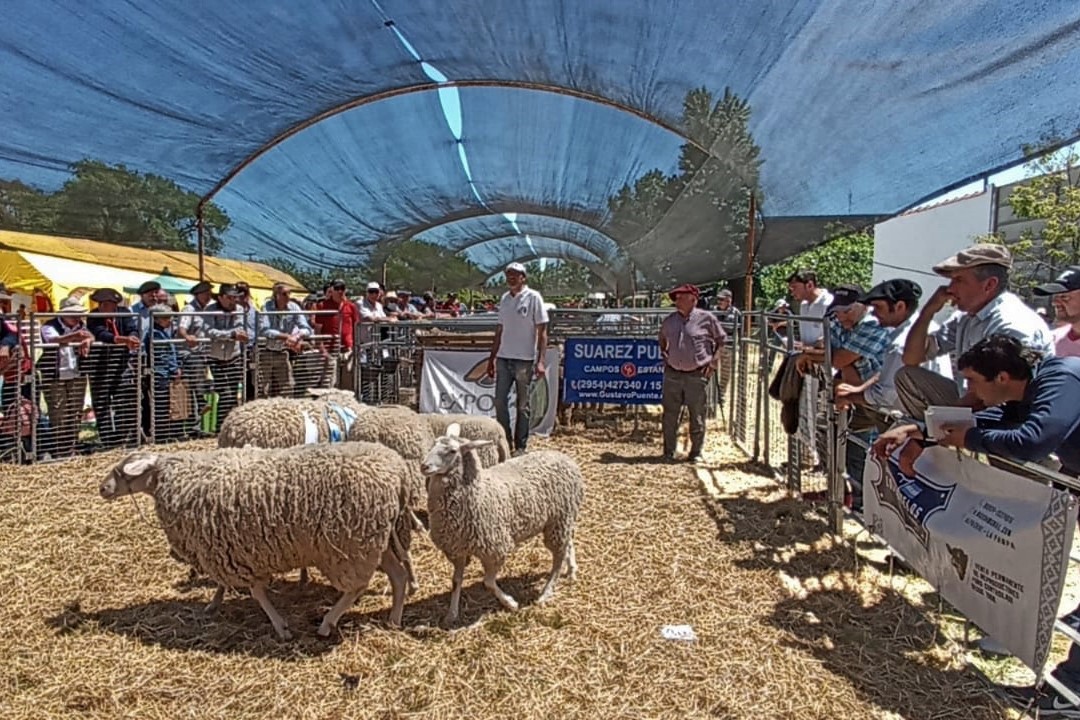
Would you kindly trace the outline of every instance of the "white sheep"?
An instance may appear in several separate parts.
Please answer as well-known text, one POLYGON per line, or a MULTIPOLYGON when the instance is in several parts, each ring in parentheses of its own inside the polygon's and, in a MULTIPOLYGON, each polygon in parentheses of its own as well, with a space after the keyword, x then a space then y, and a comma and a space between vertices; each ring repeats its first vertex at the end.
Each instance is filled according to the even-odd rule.
POLYGON ((482 466, 487 468, 510 459, 510 451, 505 432, 496 419, 488 416, 460 414, 432 414, 421 415, 427 419, 435 437, 443 436, 451 424, 457 423, 460 428, 460 437, 470 440, 490 440, 492 445, 477 448, 477 453, 482 466))
POLYGON ((249 588, 282 639, 292 637, 286 622, 269 601, 265 588, 275 574, 315 565, 343 595, 324 617, 318 633, 325 638, 367 585, 377 567, 388 575, 394 596, 389 622, 400 626, 404 601, 411 525, 408 518, 404 461, 390 449, 369 443, 346 443, 271 450, 252 448, 166 454, 135 452, 113 467, 99 489, 106 500, 143 491, 154 498, 156 511, 173 553, 223 586, 249 588))
POLYGON ((551 573, 537 602, 542 604, 553 596, 556 580, 565 564, 571 579, 575 578, 577 566, 573 542, 573 531, 584 494, 584 484, 579 465, 568 456, 556 451, 541 451, 528 454, 486 469, 480 468, 475 449, 491 443, 487 440, 462 440, 459 425, 452 424, 445 435, 439 438, 423 462, 422 469, 429 478, 429 510, 431 539, 454 565, 452 590, 446 624, 457 621, 464 570, 471 556, 477 556, 484 569, 484 585, 507 609, 516 610, 519 604, 497 586, 496 577, 515 547, 542 532, 545 546, 551 551, 553 561, 551 573))
POLYGON ((357 417, 371 408, 357 400, 353 394, 339 390, 314 390, 311 398, 268 398, 255 400, 239 405, 230 412, 222 424, 218 437, 218 446, 223 448, 249 446, 267 448, 282 448, 308 444, 344 441, 357 417))
POLYGON ((426 479, 420 468, 421 463, 434 442, 435 436, 426 420, 410 409, 399 406, 368 407, 350 426, 348 440, 379 443, 397 452, 405 461, 408 468, 407 476, 410 480, 411 494, 410 506, 415 510, 426 510, 426 479))

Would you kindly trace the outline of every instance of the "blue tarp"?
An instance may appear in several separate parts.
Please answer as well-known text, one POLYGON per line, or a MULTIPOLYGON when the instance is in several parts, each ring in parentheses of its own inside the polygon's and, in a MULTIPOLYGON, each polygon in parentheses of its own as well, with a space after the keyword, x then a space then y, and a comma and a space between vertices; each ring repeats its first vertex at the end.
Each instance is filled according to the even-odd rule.
POLYGON ((756 185, 766 227, 761 256, 775 259, 822 240, 820 227, 837 217, 890 215, 938 191, 1021 160, 1025 143, 1075 138, 1080 97, 1080 5, 1073 1, 944 0, 925 2, 821 0, 468 0, 167 1, 83 3, 72 0, 8 0, 0 33, 0 177, 54 191, 69 177, 70 164, 88 158, 162 175, 203 196, 239 170, 212 198, 233 220, 224 242, 228 256, 287 256, 314 266, 354 263, 379 242, 416 235, 459 248, 486 268, 539 253, 608 266, 614 278, 636 272, 648 285, 736 276, 745 268, 745 199, 756 185), (707 131, 690 93, 697 88, 746 104, 750 145, 726 121, 707 131), (517 228, 502 213, 533 217, 534 229, 517 228), (660 181, 620 199, 652 170, 660 181), (484 223, 471 238, 461 238, 467 217, 484 223), (325 114, 326 118, 282 140, 282 136, 325 114))

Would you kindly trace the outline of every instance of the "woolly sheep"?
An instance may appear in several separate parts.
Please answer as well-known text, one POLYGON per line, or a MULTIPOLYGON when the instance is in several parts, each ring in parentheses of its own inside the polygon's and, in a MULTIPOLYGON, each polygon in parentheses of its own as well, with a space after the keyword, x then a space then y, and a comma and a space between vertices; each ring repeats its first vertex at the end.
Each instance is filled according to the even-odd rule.
POLYGON ((510 458, 510 451, 505 432, 496 419, 487 416, 458 414, 424 414, 435 437, 443 436, 452 423, 459 424, 461 437, 470 440, 490 440, 492 444, 476 449, 482 467, 489 467, 505 461, 510 458))
POLYGON ((218 446, 223 448, 252 446, 266 448, 279 448, 344 440, 356 417, 371 408, 357 400, 353 394, 338 390, 315 390, 311 398, 284 398, 278 397, 255 400, 239 405, 230 412, 222 424, 218 437, 218 446))
POLYGON ((425 419, 408 408, 380 406, 369 408, 358 416, 348 432, 348 440, 379 443, 395 451, 404 459, 408 469, 407 476, 410 482, 411 493, 410 508, 421 510, 426 509, 426 480, 419 466, 436 438, 425 419))
POLYGON ((174 553, 223 586, 248 587, 283 640, 292 637, 286 622, 271 604, 265 590, 274 574, 315 565, 343 595, 324 617, 318 631, 321 636, 329 636, 339 619, 366 587, 377 567, 388 575, 394 596, 389 621, 396 626, 401 624, 407 575, 403 562, 407 560, 411 528, 407 515, 404 461, 391 450, 368 442, 271 450, 251 448, 168 454, 135 452, 113 467, 99 489, 106 500, 140 492, 152 495, 160 522, 174 553))
POLYGON ((580 469, 574 460, 558 451, 541 451, 528 454, 486 469, 480 469, 475 449, 489 444, 489 440, 461 440, 459 425, 452 424, 427 455, 421 467, 429 479, 430 538, 454 565, 452 590, 446 624, 457 621, 464 570, 471 556, 477 556, 484 569, 484 585, 507 609, 517 610, 517 602, 497 586, 496 577, 515 547, 542 532, 545 546, 551 551, 553 562, 551 573, 537 602, 542 604, 553 596, 556 580, 565 564, 571 579, 575 578, 577 566, 573 542, 573 531, 584 493, 584 485, 580 469))

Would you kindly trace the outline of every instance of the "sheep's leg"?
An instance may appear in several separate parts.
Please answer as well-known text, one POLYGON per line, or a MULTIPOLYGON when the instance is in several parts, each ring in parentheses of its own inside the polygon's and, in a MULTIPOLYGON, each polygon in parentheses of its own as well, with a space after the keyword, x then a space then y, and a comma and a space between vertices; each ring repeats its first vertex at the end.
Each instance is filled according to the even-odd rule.
POLYGON ((309 581, 309 575, 307 567, 300 568, 300 572, 298 584, 300 588, 305 588, 309 581))
POLYGON ((222 603, 225 590, 225 586, 219 584, 211 601, 204 609, 204 613, 208 615, 215 613, 219 610, 222 603))
POLYGON ((572 581, 576 579, 577 571, 577 566, 576 555, 572 537, 568 544, 568 548, 566 556, 566 566, 568 579, 572 581))
POLYGON ((484 567, 484 585, 499 601, 506 609, 513 610, 517 610, 519 606, 516 600, 508 594, 503 591, 497 584, 496 580, 497 574, 505 561, 481 560, 484 567))
POLYGON ((318 634, 323 637, 329 637, 336 627, 337 622, 341 616, 346 611, 352 606, 363 591, 366 585, 357 590, 344 592, 337 602, 326 614, 318 630, 318 634))
POLYGON ((262 582, 257 582, 251 586, 251 593, 270 620, 275 630, 281 639, 286 640, 292 640, 292 635, 288 627, 287 623, 270 602, 266 592, 266 584, 262 582))
POLYGON ((407 554, 401 561, 401 564, 405 572, 407 581, 407 591, 410 596, 416 593, 419 589, 418 581, 415 573, 411 559, 407 554))
POLYGON ((538 604, 544 603, 551 599, 554 594, 554 590, 556 582, 570 553, 570 546, 569 544, 552 551, 552 557, 553 561, 552 568, 549 578, 536 602, 538 604))
POLYGON ((392 549, 387 549, 383 554, 380 567, 387 575, 391 585, 393 597, 393 602, 389 617, 390 624, 395 627, 400 627, 402 622, 403 608, 409 572, 392 549))
POLYGON ((464 572, 468 562, 468 556, 452 560, 454 566, 454 570, 452 580, 452 590, 450 598, 450 605, 447 613, 445 617, 445 623, 449 625, 457 621, 459 613, 460 601, 464 572))

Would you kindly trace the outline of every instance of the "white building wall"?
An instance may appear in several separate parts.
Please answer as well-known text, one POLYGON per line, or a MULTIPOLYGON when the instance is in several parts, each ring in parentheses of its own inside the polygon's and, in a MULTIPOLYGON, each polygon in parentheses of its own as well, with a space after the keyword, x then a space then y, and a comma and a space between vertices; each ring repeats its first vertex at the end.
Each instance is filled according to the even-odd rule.
POLYGON ((876 225, 873 276, 873 284, 899 277, 911 279, 921 285, 924 299, 945 281, 930 269, 941 260, 972 244, 975 237, 991 232, 992 190, 906 213, 876 225))

